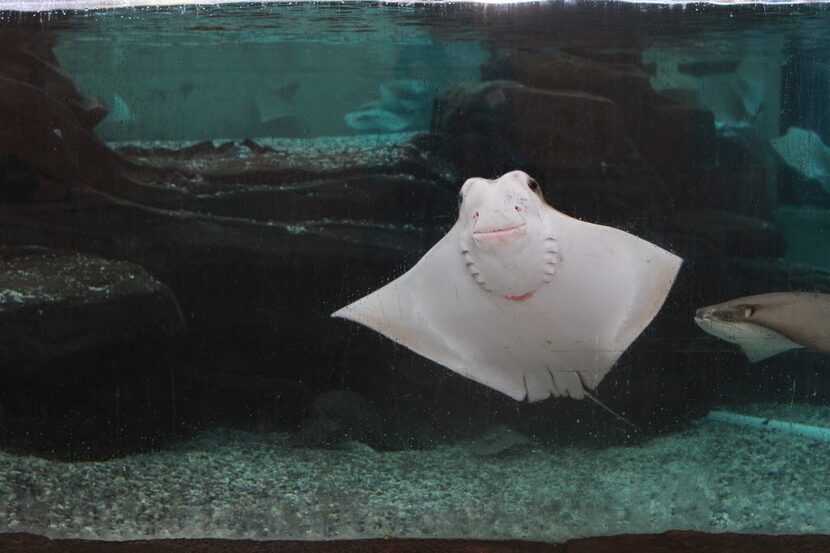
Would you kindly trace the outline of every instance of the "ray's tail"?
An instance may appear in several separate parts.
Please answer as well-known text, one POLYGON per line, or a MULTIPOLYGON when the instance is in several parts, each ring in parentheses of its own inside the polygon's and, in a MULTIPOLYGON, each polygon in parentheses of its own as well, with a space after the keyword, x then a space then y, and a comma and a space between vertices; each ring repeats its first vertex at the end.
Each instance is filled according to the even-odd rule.
POLYGON ((596 397, 590 393, 586 390, 584 390, 584 395, 596 404, 621 421, 635 430, 639 432, 640 428, 636 425, 608 406, 602 402, 596 397))

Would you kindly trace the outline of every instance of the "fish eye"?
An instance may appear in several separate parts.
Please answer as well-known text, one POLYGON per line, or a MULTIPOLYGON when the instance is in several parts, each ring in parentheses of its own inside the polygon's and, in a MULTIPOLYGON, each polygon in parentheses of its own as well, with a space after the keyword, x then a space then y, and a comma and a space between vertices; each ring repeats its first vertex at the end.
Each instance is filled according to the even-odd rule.
POLYGON ((459 190, 458 197, 458 202, 459 208, 462 203, 464 198, 463 193, 460 191, 459 190))
POLYGON ((528 185, 531 190, 535 192, 539 189, 539 185, 537 181, 533 178, 529 178, 528 183, 528 185))

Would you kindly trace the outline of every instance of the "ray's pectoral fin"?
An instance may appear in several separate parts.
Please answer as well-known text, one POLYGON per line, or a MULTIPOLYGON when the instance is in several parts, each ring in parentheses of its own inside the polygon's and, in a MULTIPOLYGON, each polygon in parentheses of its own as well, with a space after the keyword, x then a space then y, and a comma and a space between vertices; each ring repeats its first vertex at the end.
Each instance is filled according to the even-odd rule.
POLYGON ((366 296, 333 313, 331 317, 347 319, 367 327, 427 358, 451 367, 455 371, 467 364, 464 360, 430 322, 430 317, 420 310, 415 299, 419 294, 412 289, 417 286, 411 281, 418 280, 417 273, 420 269, 416 266, 413 270, 366 296))

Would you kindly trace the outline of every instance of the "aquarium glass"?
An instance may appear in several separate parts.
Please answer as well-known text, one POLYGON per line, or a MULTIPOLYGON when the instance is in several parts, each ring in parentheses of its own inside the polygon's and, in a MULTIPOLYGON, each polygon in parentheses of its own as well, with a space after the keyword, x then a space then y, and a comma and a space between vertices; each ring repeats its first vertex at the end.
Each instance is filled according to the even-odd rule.
POLYGON ((0 0, 0 532, 29 532, 54 537, 117 539, 188 537, 307 539, 403 537, 524 539, 559 542, 578 537, 674 530, 787 534, 830 533, 830 8, 824 4, 640 4, 611 2, 419 3, 325 2, 124 6, 0 0))

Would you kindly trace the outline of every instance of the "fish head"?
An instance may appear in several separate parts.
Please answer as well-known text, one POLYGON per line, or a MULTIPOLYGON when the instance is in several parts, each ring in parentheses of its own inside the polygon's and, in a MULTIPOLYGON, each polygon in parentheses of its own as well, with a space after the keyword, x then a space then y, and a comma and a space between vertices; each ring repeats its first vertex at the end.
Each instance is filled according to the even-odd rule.
POLYGON ((792 340, 770 325, 770 320, 775 318, 775 314, 781 303, 787 303, 789 295, 766 294, 741 298, 719 304, 701 308, 696 311, 695 321, 705 332, 724 340, 739 345, 751 362, 756 362, 790 349, 800 348, 804 346, 792 340))
POLYGON ((755 315, 758 309, 758 306, 746 301, 741 301, 737 302, 727 302, 698 309, 695 315, 696 320, 700 320, 716 322, 720 324, 733 324, 752 323, 755 315))
POLYGON ((757 325, 753 319, 759 307, 750 302, 744 301, 748 298, 742 298, 741 300, 722 303, 697 309, 695 316, 695 323, 708 333, 712 335, 735 344, 743 344, 749 336, 754 334, 757 325))
POLYGON ((459 193, 459 227, 462 251, 466 264, 472 275, 485 290, 493 291, 507 298, 527 298, 542 285, 550 281, 559 261, 558 247, 551 224, 551 211, 545 202, 538 182, 527 174, 517 169, 496 179, 472 178, 465 182, 459 193))
POLYGON ((459 194, 459 221, 462 226, 462 233, 469 243, 481 249, 503 248, 526 241, 528 236, 543 232, 542 208, 545 204, 540 187, 536 180, 525 173, 517 170, 506 174, 497 179, 471 178, 464 183, 459 194))

